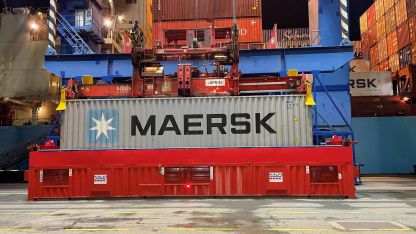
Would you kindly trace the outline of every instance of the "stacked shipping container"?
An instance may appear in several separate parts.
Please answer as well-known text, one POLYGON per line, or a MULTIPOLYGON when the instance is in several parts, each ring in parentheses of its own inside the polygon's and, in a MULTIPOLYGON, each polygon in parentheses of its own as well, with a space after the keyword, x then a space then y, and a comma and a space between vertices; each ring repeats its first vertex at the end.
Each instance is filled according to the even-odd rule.
POLYGON ((374 71, 384 71, 388 70, 395 72, 405 67, 411 63, 416 63, 416 0, 376 0, 374 4, 360 17, 360 26, 362 42, 362 50, 365 58, 369 57, 371 68, 374 71))
MULTIPOLYGON (((153 0, 153 36, 154 44, 161 43, 164 45, 177 44, 177 46, 185 46, 190 44, 190 41, 195 35, 200 43, 206 46, 216 43, 222 43, 229 40, 233 23, 232 1, 212 0, 153 0), (215 26, 215 32, 211 29, 215 26)), ((238 26, 240 31, 239 42, 244 43, 254 43, 263 41, 261 6, 261 0, 236 0, 236 13, 238 26)))

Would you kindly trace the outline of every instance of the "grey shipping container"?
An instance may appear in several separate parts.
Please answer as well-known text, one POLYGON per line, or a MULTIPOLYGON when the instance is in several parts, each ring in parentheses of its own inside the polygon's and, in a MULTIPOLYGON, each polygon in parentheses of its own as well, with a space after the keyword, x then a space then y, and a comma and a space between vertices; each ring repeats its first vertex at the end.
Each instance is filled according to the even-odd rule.
POLYGON ((168 148, 243 147, 256 147, 303 146, 312 144, 312 128, 311 111, 309 107, 305 106, 305 95, 289 95, 287 96, 271 96, 180 98, 160 98, 140 99, 72 100, 67 102, 67 108, 64 115, 61 133, 61 149, 145 149, 168 148))

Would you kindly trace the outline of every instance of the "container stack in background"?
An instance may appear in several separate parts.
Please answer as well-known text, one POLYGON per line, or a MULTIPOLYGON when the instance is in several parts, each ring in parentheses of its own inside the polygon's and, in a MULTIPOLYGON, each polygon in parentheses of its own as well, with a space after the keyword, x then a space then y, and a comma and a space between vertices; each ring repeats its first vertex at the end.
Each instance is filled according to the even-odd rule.
MULTIPOLYGON (((231 28, 233 24, 232 1, 214 0, 153 0, 153 39, 155 45, 161 44, 165 47, 176 47, 189 46, 193 37, 197 37, 199 42, 202 46, 209 47, 216 43, 225 43, 231 36, 231 28), (213 44, 210 37, 215 33, 215 42, 213 44), (212 26, 215 26, 215 32, 212 32, 212 26)), ((262 42, 263 38, 262 25, 261 0, 236 0, 236 14, 240 32, 239 39, 239 43, 257 43, 262 42)))
POLYGON ((412 63, 416 64, 416 0, 376 0, 374 4, 360 17, 360 25, 363 57, 370 59, 371 71, 388 71, 395 72, 403 68, 412 63))
MULTIPOLYGON (((356 59, 368 60, 370 66, 367 68, 372 72, 366 72, 365 69, 352 69, 352 72, 363 72, 360 74, 351 74, 352 113, 353 117, 369 117, 384 116, 415 115, 415 105, 408 101, 404 100, 393 92, 393 74, 411 64, 416 64, 416 0, 376 0, 374 3, 360 18, 361 42, 353 44, 356 50, 356 55, 360 55, 356 59), (355 81, 355 87, 352 85, 355 81)), ((354 61, 352 68, 356 67, 358 62, 354 61)))

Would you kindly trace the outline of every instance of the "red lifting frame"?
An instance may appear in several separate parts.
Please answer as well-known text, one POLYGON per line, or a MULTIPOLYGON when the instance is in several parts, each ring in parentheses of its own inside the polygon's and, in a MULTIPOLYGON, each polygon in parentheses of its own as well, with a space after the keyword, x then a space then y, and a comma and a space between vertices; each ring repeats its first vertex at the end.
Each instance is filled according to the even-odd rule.
POLYGON ((30 153, 30 158, 28 200, 34 200, 40 198, 76 198, 99 197, 131 197, 154 196, 323 196, 355 198, 354 173, 351 147, 337 146, 326 146, 322 147, 276 148, 241 148, 199 149, 121 150, 38 151, 30 153))

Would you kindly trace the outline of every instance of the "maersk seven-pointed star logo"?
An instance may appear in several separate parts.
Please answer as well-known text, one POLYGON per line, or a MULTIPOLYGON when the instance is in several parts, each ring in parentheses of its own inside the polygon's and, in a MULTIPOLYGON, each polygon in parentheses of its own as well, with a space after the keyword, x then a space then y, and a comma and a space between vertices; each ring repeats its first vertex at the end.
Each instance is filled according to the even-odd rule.
POLYGON ((86 135, 88 143, 105 144, 109 143, 113 144, 118 142, 119 126, 119 118, 118 111, 111 109, 104 109, 100 110, 92 110, 87 113, 86 120, 86 135))
POLYGON ((104 113, 102 113, 101 120, 98 120, 94 118, 90 118, 95 122, 96 126, 88 130, 97 131, 96 139, 98 139, 101 135, 103 133, 108 140, 108 131, 115 130, 117 129, 115 128, 110 125, 114 118, 111 118, 107 120, 105 118, 104 113))

